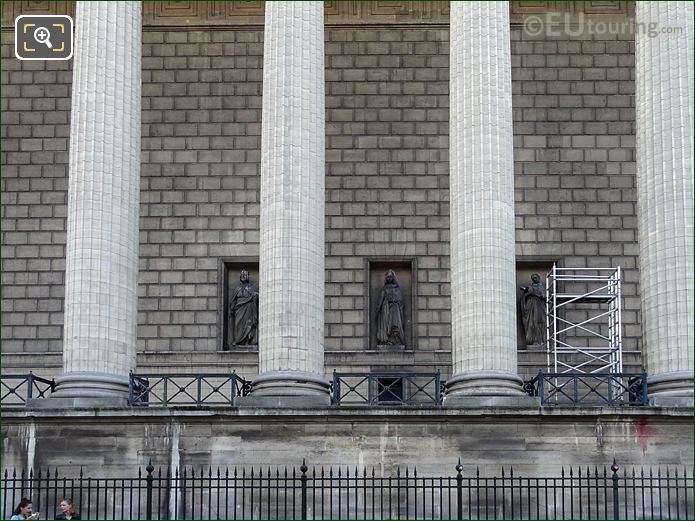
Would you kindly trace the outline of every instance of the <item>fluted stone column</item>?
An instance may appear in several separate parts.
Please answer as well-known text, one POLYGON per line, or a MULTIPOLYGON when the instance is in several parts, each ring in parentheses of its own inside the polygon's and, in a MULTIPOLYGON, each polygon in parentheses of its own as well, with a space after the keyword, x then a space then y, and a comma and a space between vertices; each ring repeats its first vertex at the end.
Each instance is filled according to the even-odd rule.
POLYGON ((511 62, 508 2, 451 2, 450 53, 450 166, 452 341, 453 376, 449 381, 445 403, 515 404, 523 398, 521 390, 522 380, 517 374, 516 331, 515 244, 511 62))
POLYGON ((324 33, 323 2, 266 2, 265 10, 262 124, 260 255, 259 374, 249 404, 287 406, 329 404, 328 383, 324 378, 324 208, 325 140, 324 33))
POLYGON ((69 161, 69 176, 63 364, 65 373, 57 379, 56 400, 68 405, 123 404, 127 397, 129 371, 135 369, 136 359, 137 297, 141 114, 141 2, 77 2, 76 12, 69 161))
POLYGON ((636 20, 638 27, 656 27, 656 36, 645 30, 636 30, 636 68, 637 182, 643 343, 650 401, 659 405, 680 404, 693 407, 693 391, 694 350, 693 221, 693 5, 689 2, 636 2, 636 20), (680 28, 680 32, 661 33, 662 28, 680 28))

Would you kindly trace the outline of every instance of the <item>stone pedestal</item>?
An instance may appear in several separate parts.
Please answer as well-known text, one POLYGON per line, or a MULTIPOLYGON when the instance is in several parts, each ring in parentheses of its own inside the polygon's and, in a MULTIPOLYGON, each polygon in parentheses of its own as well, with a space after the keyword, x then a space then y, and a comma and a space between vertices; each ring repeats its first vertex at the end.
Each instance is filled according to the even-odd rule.
POLYGON ((452 296, 452 345, 453 377, 449 380, 445 404, 467 403, 468 397, 505 398, 502 402, 523 398, 521 378, 517 375, 516 338, 515 237, 513 179, 512 101, 509 7, 507 2, 451 2, 450 109, 451 292, 452 296))
POLYGON ((138 272, 141 110, 141 4, 137 2, 82 2, 77 4, 71 116, 70 143, 63 365, 65 373, 56 379, 57 389, 45 406, 125 405, 127 399, 129 372, 135 368, 137 330, 137 278, 138 272))
POLYGON ((329 404, 329 384, 324 378, 324 232, 325 112, 323 2, 267 2, 265 9, 261 180, 259 355, 259 377, 255 379, 253 392, 242 404, 260 404, 270 406, 329 404))
POLYGON ((636 7, 636 22, 642 27, 657 27, 659 31, 655 36, 644 30, 636 32, 636 68, 637 183, 640 256, 640 287, 642 306, 643 350, 648 377, 649 400, 656 405, 693 405, 694 330, 693 195, 693 5, 688 2, 637 2, 636 7), (679 32, 661 33, 661 28, 682 28, 679 32))

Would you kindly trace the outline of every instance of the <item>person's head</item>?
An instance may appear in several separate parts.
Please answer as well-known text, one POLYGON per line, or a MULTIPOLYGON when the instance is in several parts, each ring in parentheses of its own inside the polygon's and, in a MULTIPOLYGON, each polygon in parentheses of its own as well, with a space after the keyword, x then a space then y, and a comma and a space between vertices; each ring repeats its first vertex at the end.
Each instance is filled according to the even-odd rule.
POLYGON ((240 274, 240 281, 244 283, 249 281, 249 274, 247 270, 242 270, 240 274))
POLYGON ((531 280, 535 283, 539 283, 540 281, 540 276, 538 273, 534 273, 533 275, 532 273, 531 280))
POLYGON ((13 512, 13 515, 21 515, 26 518, 32 514, 33 508, 32 501, 27 498, 22 498, 20 502, 13 512))
POLYGON ((385 282, 388 284, 395 284, 397 283, 396 276, 394 270, 390 269, 386 272, 385 278, 385 282))
POLYGON ((59 506, 60 509, 62 513, 67 514, 71 516, 75 514, 75 508, 74 504, 72 500, 68 498, 65 498, 60 501, 59 506))

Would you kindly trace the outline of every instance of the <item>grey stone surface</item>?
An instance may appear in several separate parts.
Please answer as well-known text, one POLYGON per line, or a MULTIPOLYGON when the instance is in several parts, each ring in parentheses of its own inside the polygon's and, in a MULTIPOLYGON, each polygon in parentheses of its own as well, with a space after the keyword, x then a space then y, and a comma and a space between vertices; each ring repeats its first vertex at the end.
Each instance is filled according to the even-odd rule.
POLYGON ((151 459, 156 466, 179 462, 183 465, 243 466, 274 465, 298 466, 305 457, 309 465, 343 465, 374 468, 378 475, 393 475, 397 466, 417 466, 419 475, 438 475, 454 467, 459 456, 466 472, 498 473, 501 467, 513 466, 515 475, 554 476, 569 465, 609 466, 615 457, 622 467, 658 465, 681 465, 693 459, 693 413, 665 409, 585 408, 557 409, 483 407, 459 409, 372 408, 368 409, 328 410, 324 408, 276 411, 251 408, 209 410, 150 409, 53 411, 41 410, 3 414, 3 465, 25 467, 30 463, 35 467, 57 466, 64 472, 77 474, 81 468, 91 475, 129 475, 135 466, 144 465, 151 459))
POLYGON ((685 3, 661 4, 657 2, 636 5, 636 22, 649 27, 681 26, 681 31, 667 38, 653 38, 644 33, 636 35, 637 165, 637 187, 639 206, 640 275, 646 368, 651 379, 649 389, 650 397, 682 395, 692 405, 695 367, 695 343, 693 335, 695 308, 695 284, 692 273, 695 268, 693 249, 693 91, 683 80, 693 76, 693 5, 685 3))
MULTIPOLYGON (((449 26, 420 27, 326 27, 326 71, 326 365, 330 368, 403 366, 448 370, 451 329, 449 260, 448 98, 449 26), (417 354, 403 352, 400 358, 374 358, 366 349, 363 256, 418 257, 417 354), (375 47, 388 54, 372 54, 375 47)), ((138 363, 143 368, 247 368, 254 374, 257 354, 215 354, 217 330, 217 256, 258 256, 262 29, 254 28, 143 31, 143 84, 138 363)), ((564 34, 550 40, 534 39, 515 26, 511 27, 515 171, 516 254, 519 259, 537 256, 576 266, 623 266, 624 348, 633 353, 641 348, 639 285, 636 242, 634 135, 634 37, 630 35, 589 35, 581 41, 564 34), (595 107, 593 96, 605 96, 607 107, 595 107)), ((38 370, 62 350, 68 133, 72 62, 20 62, 12 56, 13 35, 11 29, 2 33, 2 82, 3 366, 38 370)))

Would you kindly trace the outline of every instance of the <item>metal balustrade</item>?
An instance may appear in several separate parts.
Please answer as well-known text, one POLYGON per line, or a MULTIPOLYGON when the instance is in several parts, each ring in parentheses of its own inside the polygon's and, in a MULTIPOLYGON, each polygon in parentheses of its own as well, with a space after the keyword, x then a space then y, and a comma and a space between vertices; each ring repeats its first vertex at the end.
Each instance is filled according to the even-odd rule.
POLYGON ((133 406, 168 406, 187 407, 220 406, 236 406, 237 398, 245 395, 251 390, 251 383, 233 373, 173 374, 137 374, 131 373, 130 378, 128 403, 133 406))
POLYGON ((381 372, 361 373, 342 373, 334 372, 331 388, 333 405, 442 405, 442 384, 439 371, 432 373, 381 372))
POLYGON ((571 373, 546 373, 540 372, 537 376, 525 383, 524 388, 529 395, 541 397, 541 405, 611 405, 644 406, 648 404, 647 373, 623 373, 601 374, 571 373))
POLYGON ((0 379, 0 388, 2 393, 0 398, 0 402, 3 408, 12 408, 25 407, 28 400, 43 398, 47 397, 55 390, 55 381, 36 376, 31 371, 27 374, 19 375, 3 375, 0 379))

